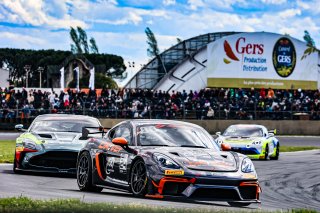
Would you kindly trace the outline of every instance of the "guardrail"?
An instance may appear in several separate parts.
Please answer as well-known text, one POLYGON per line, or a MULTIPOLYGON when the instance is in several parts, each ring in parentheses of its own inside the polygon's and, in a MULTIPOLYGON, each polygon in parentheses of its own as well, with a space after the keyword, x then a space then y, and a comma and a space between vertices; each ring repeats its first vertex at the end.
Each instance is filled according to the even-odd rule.
POLYGON ((131 110, 85 110, 79 110, 64 111, 40 110, 32 110, 28 111, 18 110, 11 111, 11 112, 0 110, 0 130, 13 130, 16 123, 17 124, 24 124, 25 128, 29 126, 35 117, 40 114, 53 113, 64 113, 96 116, 104 127, 111 127, 125 119, 143 118, 174 119, 195 123, 203 127, 212 134, 218 131, 223 131, 230 125, 239 123, 240 124, 260 124, 265 126, 270 129, 277 129, 278 134, 291 135, 320 135, 320 119, 312 119, 311 112, 280 112, 272 113, 255 111, 257 112, 248 112, 246 117, 242 114, 240 115, 235 112, 230 112, 227 117, 224 111, 216 112, 213 118, 205 117, 206 111, 186 110, 176 112, 173 114, 163 111, 132 112, 131 110), (278 120, 280 119, 290 119, 288 120, 278 120))

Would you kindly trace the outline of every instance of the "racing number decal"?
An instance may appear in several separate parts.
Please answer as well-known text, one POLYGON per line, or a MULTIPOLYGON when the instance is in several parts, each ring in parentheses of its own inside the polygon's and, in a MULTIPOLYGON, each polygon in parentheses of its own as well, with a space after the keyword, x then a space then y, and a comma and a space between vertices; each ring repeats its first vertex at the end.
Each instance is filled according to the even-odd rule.
POLYGON ((121 154, 120 157, 119 172, 123 174, 126 174, 127 172, 127 166, 128 158, 128 154, 121 154))

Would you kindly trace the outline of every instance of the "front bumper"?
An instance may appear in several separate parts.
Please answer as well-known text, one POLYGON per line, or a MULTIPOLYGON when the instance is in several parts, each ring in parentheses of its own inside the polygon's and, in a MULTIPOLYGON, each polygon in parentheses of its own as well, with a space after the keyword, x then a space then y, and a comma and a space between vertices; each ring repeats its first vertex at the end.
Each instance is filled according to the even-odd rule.
POLYGON ((76 163, 78 151, 62 150, 51 150, 53 151, 39 152, 22 152, 17 160, 18 166, 17 170, 21 171, 40 172, 47 173, 70 174, 76 174, 76 163))
POLYGON ((265 148, 259 147, 260 148, 255 147, 237 146, 232 146, 231 144, 231 151, 237 152, 248 156, 251 159, 264 159, 265 157, 265 148))
MULTIPOLYGON (((163 176, 158 182, 152 181, 153 186, 156 190, 155 198, 159 198, 167 196, 180 196, 197 200, 224 201, 242 202, 249 203, 260 203, 259 197, 261 190, 260 186, 257 180, 225 179, 208 178, 196 177, 173 177, 163 176)), ((147 195, 147 197, 152 197, 152 195, 147 195)))

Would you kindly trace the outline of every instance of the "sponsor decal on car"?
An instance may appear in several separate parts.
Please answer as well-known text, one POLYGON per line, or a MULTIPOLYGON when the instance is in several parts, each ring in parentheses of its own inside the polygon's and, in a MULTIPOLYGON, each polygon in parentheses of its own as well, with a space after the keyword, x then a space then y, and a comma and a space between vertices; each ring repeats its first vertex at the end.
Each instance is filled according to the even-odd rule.
POLYGON ((130 155, 126 154, 121 154, 120 159, 119 169, 120 173, 126 174, 127 170, 127 168, 128 156, 130 155))
POLYGON ((184 170, 165 170, 165 175, 176 175, 177 176, 184 175, 184 170))

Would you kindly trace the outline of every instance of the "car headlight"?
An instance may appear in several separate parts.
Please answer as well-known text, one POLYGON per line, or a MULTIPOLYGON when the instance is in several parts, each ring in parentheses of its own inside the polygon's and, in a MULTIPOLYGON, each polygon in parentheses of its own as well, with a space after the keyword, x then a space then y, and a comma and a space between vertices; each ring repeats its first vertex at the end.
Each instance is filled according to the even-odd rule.
POLYGON ((24 139, 23 139, 22 143, 24 148, 31 150, 39 150, 42 148, 39 146, 33 141, 30 139, 26 138, 24 139))
POLYGON ((252 162, 249 158, 244 158, 242 162, 241 169, 242 172, 245 173, 251 173, 255 172, 255 170, 254 166, 252 162))
POLYGON ((216 138, 216 142, 219 146, 220 145, 223 143, 223 140, 219 138, 217 140, 216 138))
POLYGON ((253 144, 251 145, 261 145, 261 141, 255 141, 251 143, 253 144))
POLYGON ((159 153, 154 153, 154 155, 153 155, 155 159, 159 164, 161 167, 165 168, 176 169, 180 169, 180 166, 175 162, 167 156, 164 155, 159 153))

